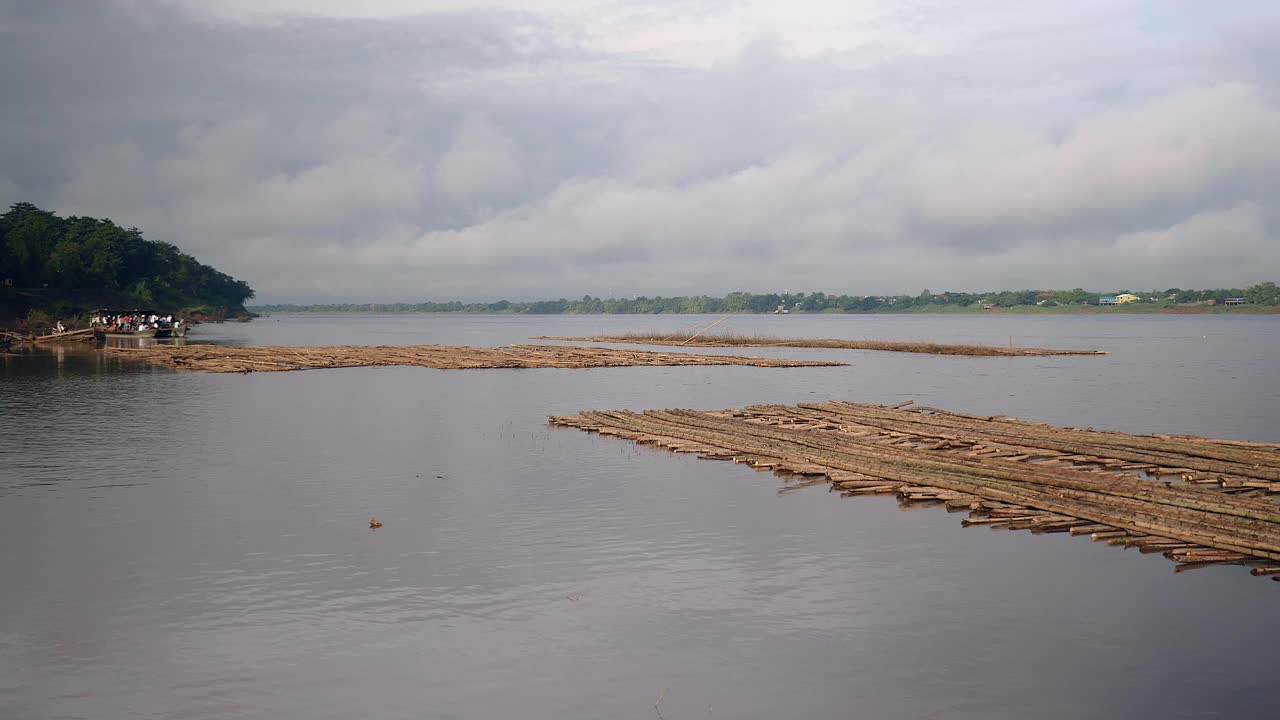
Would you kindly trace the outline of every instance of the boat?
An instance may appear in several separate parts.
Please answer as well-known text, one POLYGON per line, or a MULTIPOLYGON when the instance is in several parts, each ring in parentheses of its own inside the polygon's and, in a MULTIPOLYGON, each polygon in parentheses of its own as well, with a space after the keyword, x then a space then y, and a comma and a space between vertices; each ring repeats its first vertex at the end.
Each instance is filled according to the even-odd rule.
POLYGON ((56 331, 52 333, 31 338, 30 342, 35 343, 58 342, 75 342, 92 340, 95 334, 92 328, 87 328, 78 330, 68 330, 56 331))
POLYGON ((95 336, 106 338, 156 338, 158 330, 154 328, 141 329, 135 330, 127 330, 113 328, 105 330, 100 330, 95 332, 95 336))
POLYGON ((180 321, 172 325, 161 320, 153 324, 146 322, 146 318, 158 316, 154 310, 134 309, 124 310, 103 308, 91 312, 91 326, 96 338, 148 338, 169 337, 173 332, 175 326, 182 328, 182 335, 185 335, 185 325, 180 321), (115 321, 122 318, 139 320, 136 326, 132 323, 120 324, 115 321))

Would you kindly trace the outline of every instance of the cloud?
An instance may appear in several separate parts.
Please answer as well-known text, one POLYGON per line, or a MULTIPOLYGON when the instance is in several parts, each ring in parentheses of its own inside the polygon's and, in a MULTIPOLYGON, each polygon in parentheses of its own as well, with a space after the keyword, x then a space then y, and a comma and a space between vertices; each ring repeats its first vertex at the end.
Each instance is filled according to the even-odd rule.
POLYGON ((362 221, 378 214, 415 210, 428 190, 422 164, 402 152, 401 142, 383 132, 375 115, 364 111, 347 111, 318 126, 295 128, 290 139, 308 149, 286 162, 276 143, 290 132, 255 117, 241 117, 211 126, 191 125, 178 130, 174 149, 147 157, 136 142, 129 141, 94 147, 78 159, 77 169, 56 200, 57 205, 75 213, 111 215, 111 210, 142 214, 163 226, 171 225, 198 236, 272 232, 304 232, 362 221))
POLYGON ((1014 286, 1110 286, 1241 285, 1280 276, 1273 197, 1280 180, 1280 102, 1270 48, 1252 28, 1280 27, 1274 12, 1244 3, 1220 17, 1193 3, 1091 2, 1068 5, 1001 0, 778 4, 683 0, 640 6, 591 0, 476 5, 373 2, 360 5, 220 2, 208 5, 131 0, 70 10, 53 3, 0 10, 0 88, 24 101, 2 119, 0 195, 140 227, 251 283, 263 301, 521 298, 810 288, 857 294, 1014 286))
POLYGON ((949 138, 916 162, 909 192, 922 219, 940 227, 987 228, 1012 225, 1029 229, 1092 222, 1104 216, 1145 214, 1167 207, 1195 203, 1221 186, 1241 184, 1261 190, 1280 177, 1280 110, 1266 102, 1255 88, 1237 82, 1190 89, 1139 106, 1105 112, 1087 118, 1060 138, 1019 127, 979 127, 949 138))
POLYGON ((435 182, 440 191, 453 198, 466 199, 510 190, 519 180, 520 170, 516 156, 517 150, 511 139, 484 119, 472 117, 465 120, 457 131, 452 145, 439 160, 435 169, 435 182))

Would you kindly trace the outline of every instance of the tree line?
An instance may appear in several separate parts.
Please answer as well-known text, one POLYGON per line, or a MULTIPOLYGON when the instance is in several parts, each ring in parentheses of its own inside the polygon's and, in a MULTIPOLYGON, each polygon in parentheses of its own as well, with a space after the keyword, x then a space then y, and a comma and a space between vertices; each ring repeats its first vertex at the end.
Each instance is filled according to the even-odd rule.
MULTIPOLYGON (((385 303, 277 304, 255 306, 253 310, 261 312, 320 312, 590 314, 769 313, 784 307, 788 312, 832 312, 855 313, 939 310, 989 305, 995 308, 1097 306, 1100 297, 1130 292, 1098 293, 1077 288, 1070 290, 1027 290, 978 293, 924 291, 915 295, 867 296, 816 292, 755 294, 744 292, 732 292, 722 297, 698 296, 611 298, 606 299, 587 295, 575 300, 565 299, 518 302, 506 301, 466 303, 460 302, 385 303)), ((1131 293, 1139 296, 1137 303, 1165 306, 1196 304, 1221 304, 1228 298, 1244 297, 1252 305, 1280 306, 1280 289, 1272 281, 1243 289, 1186 290, 1177 288, 1131 293)))
POLYGON ((210 315, 244 313, 243 303, 254 295, 249 285, 196 260, 170 243, 145 239, 137 228, 123 228, 106 219, 73 216, 65 218, 26 202, 15 204, 0 219, 0 308, 19 318, 33 309, 67 314, 89 310, 94 306, 153 307, 160 310, 200 309, 210 315))

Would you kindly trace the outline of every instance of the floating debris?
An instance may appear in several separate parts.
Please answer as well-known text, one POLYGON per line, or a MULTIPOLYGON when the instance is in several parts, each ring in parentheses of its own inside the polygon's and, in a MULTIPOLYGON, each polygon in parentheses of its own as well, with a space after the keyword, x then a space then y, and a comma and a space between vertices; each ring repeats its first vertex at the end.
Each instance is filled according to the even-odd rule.
POLYGON ((797 478, 802 485, 820 476, 844 496, 896 494, 904 506, 939 505, 950 511, 969 511, 963 525, 1047 533, 1065 532, 1141 551, 1162 553, 1183 568, 1251 561, 1254 575, 1280 575, 1280 507, 1273 497, 1280 493, 1280 445, 1176 435, 1138 435, 1060 427, 999 416, 975 416, 923 407, 909 408, 839 402, 789 406, 767 405, 727 411, 587 411, 571 416, 550 416, 551 423, 749 466, 797 478))
POLYGON ((175 346, 168 345, 140 348, 110 347, 103 350, 109 354, 175 368, 220 372, 284 371, 323 368, 374 366, 417 366, 441 369, 527 368, 587 368, 641 366, 728 365, 767 367, 809 367, 846 365, 840 362, 796 360, 735 356, 624 350, 606 348, 545 345, 516 345, 496 348, 434 345, 293 347, 263 346, 238 347, 199 344, 175 346))
POLYGON ((669 345, 687 347, 782 347, 869 350, 946 355, 997 356, 1106 355, 1105 351, 1015 347, 867 340, 821 339, 803 339, 722 334, 718 335, 689 335, 665 333, 626 333, 628 334, 579 337, 565 336, 539 336, 532 339, 584 342, 626 343, 652 345, 669 345))
POLYGON ((377 520, 376 517, 371 517, 369 524, 370 529, 376 529, 382 527, 384 524, 377 520))

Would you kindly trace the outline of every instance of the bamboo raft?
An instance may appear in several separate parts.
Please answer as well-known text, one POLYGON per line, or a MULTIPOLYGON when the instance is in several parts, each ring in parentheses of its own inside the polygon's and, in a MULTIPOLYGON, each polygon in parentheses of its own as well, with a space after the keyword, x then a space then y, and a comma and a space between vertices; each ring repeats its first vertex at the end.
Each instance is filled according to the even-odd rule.
POLYGON ((822 361, 807 361, 751 357, 643 351, 627 351, 607 348, 542 345, 517 345, 497 348, 432 345, 292 347, 266 346, 237 347, 199 344, 178 346, 158 346, 142 348, 110 347, 103 349, 107 354, 174 368, 226 373, 268 372, 328 368, 372 366, 417 366, 440 369, 530 368, 591 368, 641 366, 731 365, 780 368, 797 367, 838 366, 845 363, 822 361))
POLYGON ((895 494, 905 507, 927 504, 970 513, 962 525, 1079 535, 1148 553, 1160 552, 1177 563, 1179 570, 1218 564, 1252 564, 1254 575, 1280 575, 1280 445, 1176 435, 1141 435, 1053 426, 1005 417, 975 416, 929 408, 831 402, 790 406, 769 405, 714 412, 668 410, 637 413, 626 411, 587 411, 571 416, 551 416, 549 423, 622 438, 716 460, 729 460, 797 479, 797 486, 825 483, 844 496, 895 494))
POLYGON ((667 345, 687 347, 781 347, 868 350, 945 355, 1015 357, 1023 356, 1106 355, 1106 351, 993 346, 920 342, 830 339, 798 339, 755 337, 731 335, 629 334, 578 337, 570 336, 539 336, 531 339, 542 340, 667 345))

